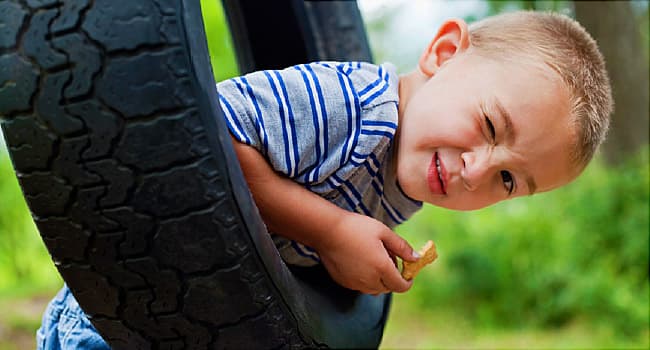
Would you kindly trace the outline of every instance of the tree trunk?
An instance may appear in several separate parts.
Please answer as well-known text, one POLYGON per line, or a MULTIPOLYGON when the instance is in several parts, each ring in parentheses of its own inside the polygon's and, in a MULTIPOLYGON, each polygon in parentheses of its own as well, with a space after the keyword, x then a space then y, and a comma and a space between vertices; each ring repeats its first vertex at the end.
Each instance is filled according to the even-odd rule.
POLYGON ((612 85, 615 109, 608 138, 603 147, 603 153, 607 162, 611 164, 616 164, 622 161, 629 155, 637 151, 640 147, 648 144, 649 124, 649 104, 648 59, 642 47, 640 28, 630 3, 626 1, 574 1, 576 18, 591 34, 597 42, 605 58, 612 85))

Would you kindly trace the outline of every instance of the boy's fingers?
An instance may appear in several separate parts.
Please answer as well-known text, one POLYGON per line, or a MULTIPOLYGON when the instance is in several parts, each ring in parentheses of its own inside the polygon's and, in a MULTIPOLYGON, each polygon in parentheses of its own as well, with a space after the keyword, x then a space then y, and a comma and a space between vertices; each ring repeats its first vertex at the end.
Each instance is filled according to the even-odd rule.
POLYGON ((415 251, 413 249, 406 240, 394 233, 395 232, 390 231, 390 233, 385 235, 382 239, 382 241, 386 249, 398 256, 404 260, 411 262, 416 261, 419 257, 418 253, 415 251))
POLYGON ((406 292, 410 289, 412 285, 412 281, 407 281, 403 279, 399 273, 394 274, 389 274, 381 278, 381 283, 390 291, 400 293, 406 292))
POLYGON ((393 264, 396 266, 394 267, 398 267, 398 261, 396 256, 391 252, 389 252, 390 257, 393 262, 393 264))
POLYGON ((403 278, 399 272, 396 267, 391 266, 391 267, 386 269, 380 278, 380 283, 390 291, 401 293, 408 291, 412 285, 412 281, 408 281, 403 278))

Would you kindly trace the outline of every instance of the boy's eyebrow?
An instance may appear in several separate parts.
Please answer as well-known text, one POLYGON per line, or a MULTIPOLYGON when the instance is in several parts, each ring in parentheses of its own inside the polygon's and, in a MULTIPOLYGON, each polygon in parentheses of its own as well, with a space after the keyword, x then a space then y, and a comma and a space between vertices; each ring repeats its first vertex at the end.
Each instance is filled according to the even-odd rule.
MULTIPOLYGON (((504 123, 505 127, 505 137, 506 143, 511 144, 514 142, 516 136, 512 124, 512 119, 509 113, 500 102, 496 97, 494 103, 497 111, 504 123)), ((529 195, 533 195, 535 193, 537 186, 535 180, 530 176, 526 173, 525 178, 529 191, 529 195)))

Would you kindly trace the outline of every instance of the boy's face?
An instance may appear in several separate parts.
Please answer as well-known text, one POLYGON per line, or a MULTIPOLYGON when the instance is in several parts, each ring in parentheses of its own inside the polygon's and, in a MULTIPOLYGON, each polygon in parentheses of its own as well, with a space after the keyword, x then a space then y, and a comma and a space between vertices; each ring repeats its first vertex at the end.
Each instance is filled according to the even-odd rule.
POLYGON ((431 75, 424 78, 409 91, 407 98, 400 100, 400 130, 397 157, 397 178, 404 192, 412 198, 450 209, 473 210, 507 199, 550 190, 570 182, 577 174, 570 161, 569 154, 572 131, 569 125, 569 101, 567 89, 553 70, 525 62, 511 63, 498 62, 472 53, 465 53, 448 60, 431 75))

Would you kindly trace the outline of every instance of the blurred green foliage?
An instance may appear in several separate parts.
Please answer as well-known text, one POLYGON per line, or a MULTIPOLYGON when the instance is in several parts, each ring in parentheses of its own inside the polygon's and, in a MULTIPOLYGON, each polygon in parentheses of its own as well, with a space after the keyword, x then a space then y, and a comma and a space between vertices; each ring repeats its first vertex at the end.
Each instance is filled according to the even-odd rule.
POLYGON ((517 10, 521 9, 525 10, 548 11, 562 12, 566 9, 571 7, 572 5, 570 0, 510 0, 506 1, 502 0, 486 0, 489 10, 488 14, 491 15, 500 13, 509 10, 517 10))
POLYGON ((205 29, 209 38, 208 44, 215 80, 220 81, 239 75, 236 59, 230 33, 220 1, 216 0, 201 0, 201 4, 205 29))
POLYGON ((451 308, 479 325, 496 325, 500 327, 531 326, 549 328, 561 327, 578 320, 587 320, 597 326, 607 326, 620 336, 637 337, 648 330, 650 316, 648 268, 649 256, 649 171, 648 148, 622 166, 608 169, 596 159, 574 183, 552 192, 506 202, 477 212, 455 212, 428 206, 397 230, 416 247, 432 238, 438 246, 439 260, 421 274, 411 292, 401 296, 420 308, 435 313, 436 309, 451 308))
POLYGON ((39 290, 52 290, 60 285, 61 281, 32 220, 23 197, 8 156, 6 152, 0 150, 0 295, 9 294, 19 294, 39 290))

